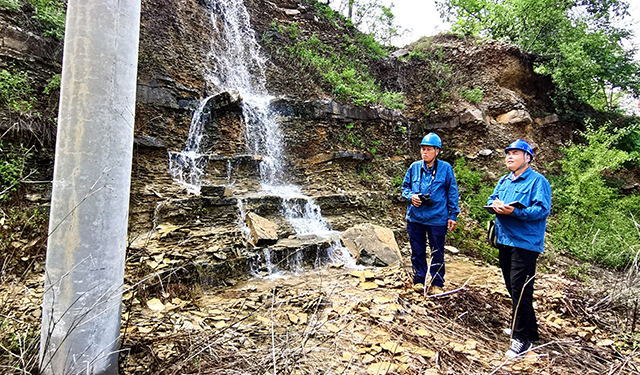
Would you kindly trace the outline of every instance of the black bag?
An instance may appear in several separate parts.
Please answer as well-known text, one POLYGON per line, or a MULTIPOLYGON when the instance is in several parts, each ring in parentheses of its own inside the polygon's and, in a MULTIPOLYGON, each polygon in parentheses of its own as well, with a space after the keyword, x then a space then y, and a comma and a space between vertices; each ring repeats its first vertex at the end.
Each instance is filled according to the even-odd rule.
POLYGON ((487 231, 487 241, 489 245, 495 248, 497 248, 497 238, 495 230, 495 222, 494 220, 490 220, 489 222, 488 220, 487 231))

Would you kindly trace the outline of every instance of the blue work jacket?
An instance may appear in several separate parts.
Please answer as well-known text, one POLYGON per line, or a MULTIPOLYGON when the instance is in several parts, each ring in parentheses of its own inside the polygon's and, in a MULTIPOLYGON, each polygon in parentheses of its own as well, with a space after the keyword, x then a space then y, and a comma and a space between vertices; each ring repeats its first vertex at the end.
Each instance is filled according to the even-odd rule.
POLYGON ((448 220, 456 220, 460 211, 458 205, 459 198, 458 189, 452 166, 448 163, 444 161, 436 159, 436 163, 434 163, 435 175, 432 170, 428 170, 424 161, 417 161, 411 164, 404 178, 402 188, 402 196, 409 201, 406 216, 407 221, 425 225, 438 226, 444 226, 448 225, 448 220), (433 203, 430 207, 423 203, 420 207, 415 207, 411 202, 412 195, 421 193, 425 195, 430 194, 433 203))
POLYGON ((512 173, 501 178, 489 199, 487 204, 491 205, 494 200, 501 200, 506 204, 518 201, 523 204, 526 208, 517 208, 509 215, 497 214, 495 219, 497 243, 542 253, 544 249, 544 240, 546 228, 546 222, 551 210, 551 188, 547 179, 542 175, 534 171, 530 167, 514 180, 512 173))

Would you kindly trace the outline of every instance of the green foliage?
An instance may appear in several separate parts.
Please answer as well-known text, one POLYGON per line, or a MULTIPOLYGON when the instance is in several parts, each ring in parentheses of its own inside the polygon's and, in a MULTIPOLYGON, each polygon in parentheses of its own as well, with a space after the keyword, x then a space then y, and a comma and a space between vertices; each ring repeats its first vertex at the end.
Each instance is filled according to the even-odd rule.
POLYGON ((379 178, 376 174, 371 171, 371 169, 372 169, 370 165, 363 165, 358 168, 359 169, 360 169, 359 175, 361 182, 370 185, 377 181, 379 178))
POLYGON ((403 182, 403 176, 394 176, 392 179, 392 186, 397 187, 401 187, 403 182))
POLYGON ((292 22, 294 23, 289 24, 286 29, 287 33, 288 34, 290 38, 294 39, 298 37, 299 36, 299 32, 298 23, 296 22, 292 22))
POLYGON ((335 12, 330 8, 328 4, 322 3, 317 0, 311 0, 313 6, 317 14, 324 20, 335 27, 339 27, 338 20, 342 18, 342 17, 339 13, 335 12))
POLYGON ((30 85, 28 75, 25 71, 20 71, 14 68, 10 70, 0 70, 0 103, 6 106, 13 111, 23 113, 29 112, 32 108, 31 102, 36 100, 29 95, 33 92, 33 90, 30 85))
POLYGON ((630 121, 626 128, 628 130, 619 140, 616 146, 619 149, 628 152, 637 164, 640 159, 640 118, 635 117, 630 119, 630 121))
POLYGON ((285 48, 289 53, 299 59, 302 65, 315 70, 320 74, 335 96, 341 99, 350 101, 357 106, 369 105, 382 103, 394 108, 402 108, 402 94, 398 93, 383 92, 375 80, 370 75, 365 61, 373 55, 378 55, 382 52, 372 49, 371 44, 362 44, 362 41, 372 41, 368 39, 354 39, 344 33, 344 41, 345 53, 341 53, 332 46, 324 43, 315 35, 304 41, 300 41, 285 48))
POLYGON ((391 45, 392 41, 403 34, 402 27, 395 22, 395 16, 393 13, 393 3, 389 6, 384 5, 380 0, 348 0, 342 2, 338 11, 345 15, 352 25, 356 27, 385 45, 391 45))
POLYGON ((449 235, 453 244, 461 249, 474 251, 487 263, 496 265, 498 261, 498 250, 486 244, 486 222, 494 217, 482 208, 487 202, 488 197, 493 193, 493 184, 484 182, 482 174, 473 167, 469 166, 465 157, 460 157, 455 162, 453 167, 460 196, 460 203, 462 214, 459 218, 458 228, 449 235), (459 220, 465 215, 465 212, 472 221, 459 220))
POLYGON ((372 141, 372 147, 370 148, 370 152, 375 156, 377 149, 378 145, 383 141, 378 140, 376 141, 372 141))
POLYGON ((20 11, 24 4, 28 4, 33 7, 35 14, 31 16, 37 25, 43 32, 45 36, 55 38, 61 41, 64 39, 64 34, 66 13, 66 0, 0 0, 0 8, 15 12, 20 11))
POLYGON ((20 181, 26 178, 26 163, 32 155, 31 149, 28 149, 22 145, 15 147, 10 143, 4 144, 0 139, 0 201, 4 201, 8 199, 11 192, 15 191, 20 181))
POLYGON ((10 11, 16 11, 20 9, 20 0, 0 0, 0 8, 3 8, 10 11))
POLYGON ((32 17, 37 21, 44 32, 45 37, 46 36, 55 38, 61 41, 64 39, 64 34, 66 13, 66 1, 60 0, 26 0, 35 7, 35 16, 32 17))
POLYGON ((364 147, 364 142, 362 139, 360 134, 356 134, 356 133, 351 132, 347 134, 347 138, 350 144, 353 146, 360 148, 364 147))
POLYGON ((389 55, 388 49, 383 46, 375 39, 373 35, 369 34, 365 34, 359 33, 357 36, 358 45, 364 50, 367 51, 369 57, 373 59, 378 59, 386 57, 389 55))
POLYGON ((562 174, 551 179, 554 196, 554 215, 549 221, 549 225, 552 243, 557 247, 566 249, 580 259, 597 262, 610 267, 624 267, 635 257, 635 250, 640 244, 640 234, 636 226, 635 219, 640 213, 640 196, 621 196, 615 188, 608 186, 602 175, 604 171, 614 171, 619 169, 631 158, 628 153, 613 147, 629 130, 611 130, 606 127, 595 129, 588 124, 586 132, 581 135, 587 140, 585 144, 575 144, 563 149, 564 157, 560 162, 562 174))
POLYGON ((477 103, 481 102, 483 98, 483 89, 480 87, 475 87, 477 88, 469 89, 465 88, 461 88, 458 90, 461 97, 470 101, 470 102, 477 103))
POLYGON ((588 280, 588 272, 591 266, 587 263, 583 263, 582 265, 578 266, 569 266, 568 270, 567 271, 567 276, 575 280, 584 282, 588 280))
POLYGON ((43 89, 44 94, 48 95, 52 93, 55 90, 59 89, 61 84, 61 74, 56 74, 50 78, 48 82, 46 87, 43 89))
POLYGON ((284 34, 284 27, 279 23, 277 19, 275 20, 274 20, 269 24, 272 29, 277 32, 281 34, 284 34))
POLYGON ((392 92, 387 91, 382 94, 380 100, 382 105, 388 108, 397 109, 403 109, 406 107, 403 102, 404 100, 402 93, 392 92))
MULTIPOLYGON (((6 303, 0 311, 1 320, 0 321, 0 346, 2 350, 0 353, 0 360, 3 365, 3 374, 34 374, 38 373, 38 351, 40 339, 40 334, 38 328, 11 317, 13 304, 6 303)), ((9 287, 7 293, 19 293, 18 287, 9 287)))
POLYGON ((471 253, 475 253, 474 255, 478 256, 486 263, 494 265, 498 265, 498 249, 489 246, 486 242, 486 228, 480 223, 474 221, 467 223, 461 223, 459 220, 457 229, 447 235, 448 242, 450 240, 452 245, 465 252, 465 254, 471 253))
POLYGON ((482 176, 475 168, 467 166, 467 162, 464 157, 460 157, 455 162, 453 167, 457 182, 460 196, 460 203, 468 207, 469 213, 469 217, 480 223, 484 223, 493 218, 483 207, 487 202, 488 197, 493 193, 493 184, 484 182, 482 176))
POLYGON ((300 33, 299 26, 298 22, 293 22, 286 25, 281 24, 277 19, 274 19, 269 25, 272 29, 278 33, 284 35, 288 35, 292 40, 298 37, 300 33))
POLYGON ((431 38, 423 37, 413 45, 413 50, 409 53, 409 58, 422 60, 426 65, 425 74, 421 74, 423 95, 425 108, 425 116, 429 116, 432 111, 440 109, 451 98, 453 89, 457 84, 456 78, 453 72, 453 67, 446 62, 444 52, 441 46, 433 47, 431 42, 431 38))
POLYGON ((453 30, 473 35, 487 36, 514 44, 536 55, 535 68, 538 73, 550 75, 558 86, 557 105, 570 105, 575 98, 601 109, 611 110, 615 104, 615 96, 609 93, 619 90, 640 95, 640 63, 634 61, 632 49, 629 42, 632 34, 629 29, 622 27, 629 4, 624 0, 599 1, 513 0, 445 0, 438 4, 442 16, 453 23, 453 30))

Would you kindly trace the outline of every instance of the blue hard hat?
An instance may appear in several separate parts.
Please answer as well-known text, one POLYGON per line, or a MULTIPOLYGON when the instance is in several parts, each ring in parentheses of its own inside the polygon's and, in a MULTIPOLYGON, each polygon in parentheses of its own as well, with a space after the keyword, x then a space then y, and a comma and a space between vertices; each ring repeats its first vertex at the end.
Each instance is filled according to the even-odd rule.
POLYGON ((532 148, 529 144, 529 143, 521 139, 518 139, 509 145, 505 150, 505 154, 509 151, 514 149, 521 150, 527 153, 531 156, 531 161, 533 160, 534 156, 534 154, 532 148))
POLYGON ((442 147, 442 143, 441 139, 437 134, 433 133, 429 133, 422 139, 421 146, 431 146, 438 147, 440 150, 442 147))

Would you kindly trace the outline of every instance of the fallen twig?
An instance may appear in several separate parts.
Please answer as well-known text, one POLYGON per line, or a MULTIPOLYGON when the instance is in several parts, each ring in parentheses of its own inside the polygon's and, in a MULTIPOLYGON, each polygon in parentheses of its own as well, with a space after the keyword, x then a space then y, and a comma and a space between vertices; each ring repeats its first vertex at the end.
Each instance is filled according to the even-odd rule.
POLYGON ((445 292, 438 294, 426 296, 426 298, 433 298, 445 296, 454 294, 464 289, 470 280, 471 278, 470 276, 466 281, 461 287, 451 291, 445 292))

